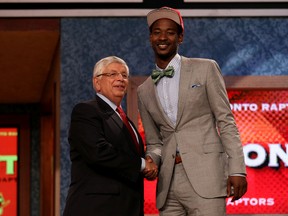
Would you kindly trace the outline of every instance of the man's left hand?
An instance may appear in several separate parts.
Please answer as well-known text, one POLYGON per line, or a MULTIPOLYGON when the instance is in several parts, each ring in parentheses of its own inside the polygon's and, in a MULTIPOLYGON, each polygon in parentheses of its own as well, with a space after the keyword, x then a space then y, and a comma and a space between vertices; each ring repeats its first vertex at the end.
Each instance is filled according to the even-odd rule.
POLYGON ((227 197, 233 196, 231 201, 234 202, 234 201, 239 199, 245 194, 247 190, 247 186, 248 184, 246 178, 247 177, 241 176, 229 176, 227 182, 227 197))

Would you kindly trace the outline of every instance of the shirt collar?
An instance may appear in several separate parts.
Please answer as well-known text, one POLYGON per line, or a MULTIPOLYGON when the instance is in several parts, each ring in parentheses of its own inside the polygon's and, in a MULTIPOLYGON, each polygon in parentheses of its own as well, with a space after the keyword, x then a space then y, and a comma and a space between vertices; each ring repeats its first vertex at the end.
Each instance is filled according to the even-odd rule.
POLYGON ((103 95, 99 93, 96 93, 97 95, 98 96, 103 100, 114 110, 116 110, 117 106, 106 97, 103 95))

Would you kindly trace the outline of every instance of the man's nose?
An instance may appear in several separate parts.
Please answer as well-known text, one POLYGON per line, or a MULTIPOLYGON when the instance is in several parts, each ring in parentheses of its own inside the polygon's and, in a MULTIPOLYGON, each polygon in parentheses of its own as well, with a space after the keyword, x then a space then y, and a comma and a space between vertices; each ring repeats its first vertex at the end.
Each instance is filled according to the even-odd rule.
POLYGON ((168 39, 167 38, 167 34, 164 32, 160 34, 159 38, 162 40, 168 39))

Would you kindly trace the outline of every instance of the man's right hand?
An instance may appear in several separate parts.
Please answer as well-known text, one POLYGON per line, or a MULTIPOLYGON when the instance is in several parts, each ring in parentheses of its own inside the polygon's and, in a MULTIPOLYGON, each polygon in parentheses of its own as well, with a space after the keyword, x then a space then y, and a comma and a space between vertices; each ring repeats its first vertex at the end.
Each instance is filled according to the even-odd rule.
POLYGON ((146 156, 145 161, 145 169, 143 171, 144 177, 148 180, 155 180, 158 175, 158 166, 154 163, 152 158, 150 156, 146 156))

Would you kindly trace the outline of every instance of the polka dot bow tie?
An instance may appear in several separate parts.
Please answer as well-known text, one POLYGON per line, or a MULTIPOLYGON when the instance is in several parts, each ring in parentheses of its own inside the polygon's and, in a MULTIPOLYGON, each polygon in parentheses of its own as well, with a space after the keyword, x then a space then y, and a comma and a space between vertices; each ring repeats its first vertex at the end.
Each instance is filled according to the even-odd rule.
POLYGON ((174 75, 174 68, 171 66, 170 65, 167 69, 162 71, 158 70, 153 70, 151 76, 152 79, 155 84, 157 84, 162 77, 166 76, 170 78, 172 78, 174 75))

